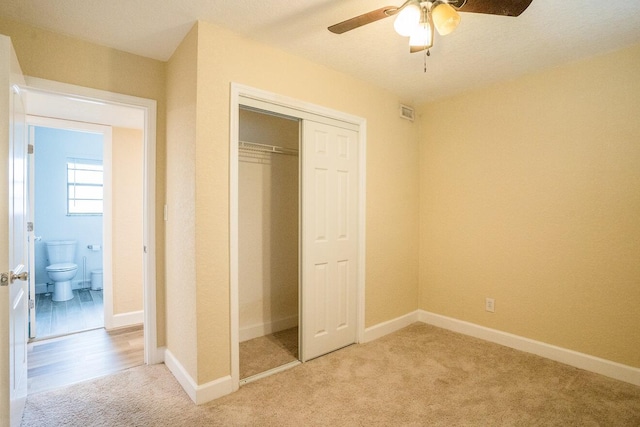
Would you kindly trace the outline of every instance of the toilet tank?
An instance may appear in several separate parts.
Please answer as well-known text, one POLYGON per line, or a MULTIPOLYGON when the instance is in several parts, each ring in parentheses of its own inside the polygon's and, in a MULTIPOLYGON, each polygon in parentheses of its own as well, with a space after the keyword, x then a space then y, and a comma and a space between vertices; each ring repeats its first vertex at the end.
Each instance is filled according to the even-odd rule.
POLYGON ((46 246, 49 264, 70 263, 74 263, 75 257, 76 241, 72 240, 66 240, 62 241, 50 241, 46 242, 46 246))

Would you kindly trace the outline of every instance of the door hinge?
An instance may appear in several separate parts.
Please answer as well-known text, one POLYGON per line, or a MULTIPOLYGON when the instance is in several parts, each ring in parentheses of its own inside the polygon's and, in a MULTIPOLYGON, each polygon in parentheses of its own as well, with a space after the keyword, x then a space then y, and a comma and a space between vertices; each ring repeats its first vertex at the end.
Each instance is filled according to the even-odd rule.
POLYGON ((28 154, 34 154, 34 145, 32 144, 28 144, 28 154))
POLYGON ((33 222, 27 222, 27 232, 33 232, 34 228, 34 226, 33 222))
POLYGON ((35 300, 31 299, 29 301, 29 309, 32 310, 35 308, 35 300))

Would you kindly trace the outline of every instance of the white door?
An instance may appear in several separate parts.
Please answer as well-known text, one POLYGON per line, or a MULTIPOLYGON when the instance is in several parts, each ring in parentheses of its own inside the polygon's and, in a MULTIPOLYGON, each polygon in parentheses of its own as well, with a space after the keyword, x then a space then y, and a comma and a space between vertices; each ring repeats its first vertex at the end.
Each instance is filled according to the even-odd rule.
POLYGON ((356 342, 357 316, 358 226, 358 132, 308 120, 303 120, 302 201, 302 355, 303 362, 356 342))
POLYGON ((0 385, 0 413, 9 414, 8 420, 3 416, 0 423, 15 426, 20 424, 27 392, 27 318, 28 312, 27 269, 26 192, 26 148, 24 106, 21 94, 16 85, 24 83, 16 57, 8 37, 0 36, 0 43, 0 126, 0 186, 0 194, 7 198, 8 209, 0 214, 4 217, 1 224, 6 224, 0 232, 0 270, 2 274, 0 293, 0 317, 2 317, 0 336, 0 370, 0 385))

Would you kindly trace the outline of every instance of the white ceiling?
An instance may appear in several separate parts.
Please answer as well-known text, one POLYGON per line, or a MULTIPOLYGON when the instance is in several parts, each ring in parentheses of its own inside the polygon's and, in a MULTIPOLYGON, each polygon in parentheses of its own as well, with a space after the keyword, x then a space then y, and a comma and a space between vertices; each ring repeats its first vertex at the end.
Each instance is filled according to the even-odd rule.
POLYGON ((445 37, 436 36, 435 44, 427 61, 427 73, 423 72, 424 54, 409 54, 407 40, 393 31, 393 18, 388 18, 340 35, 331 34, 326 27, 382 6, 402 4, 402 0, 233 0, 1 0, 0 7, 1 16, 151 58, 167 61, 196 19, 209 22, 370 82, 397 94, 407 103, 419 103, 578 59, 619 49, 640 42, 640 0, 534 0, 529 8, 518 18, 465 13, 457 30, 445 37))

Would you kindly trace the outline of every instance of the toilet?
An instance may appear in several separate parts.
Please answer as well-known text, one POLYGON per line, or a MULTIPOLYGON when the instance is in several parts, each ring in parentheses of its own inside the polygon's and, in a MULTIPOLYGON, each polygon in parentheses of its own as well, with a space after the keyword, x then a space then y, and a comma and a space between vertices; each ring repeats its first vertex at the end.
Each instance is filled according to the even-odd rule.
POLYGON ((52 241, 46 242, 46 247, 48 258, 50 265, 46 267, 47 274, 54 283, 54 290, 52 298, 53 301, 65 301, 73 299, 71 281, 76 275, 78 267, 74 262, 75 258, 76 241, 70 240, 63 241, 52 241))

